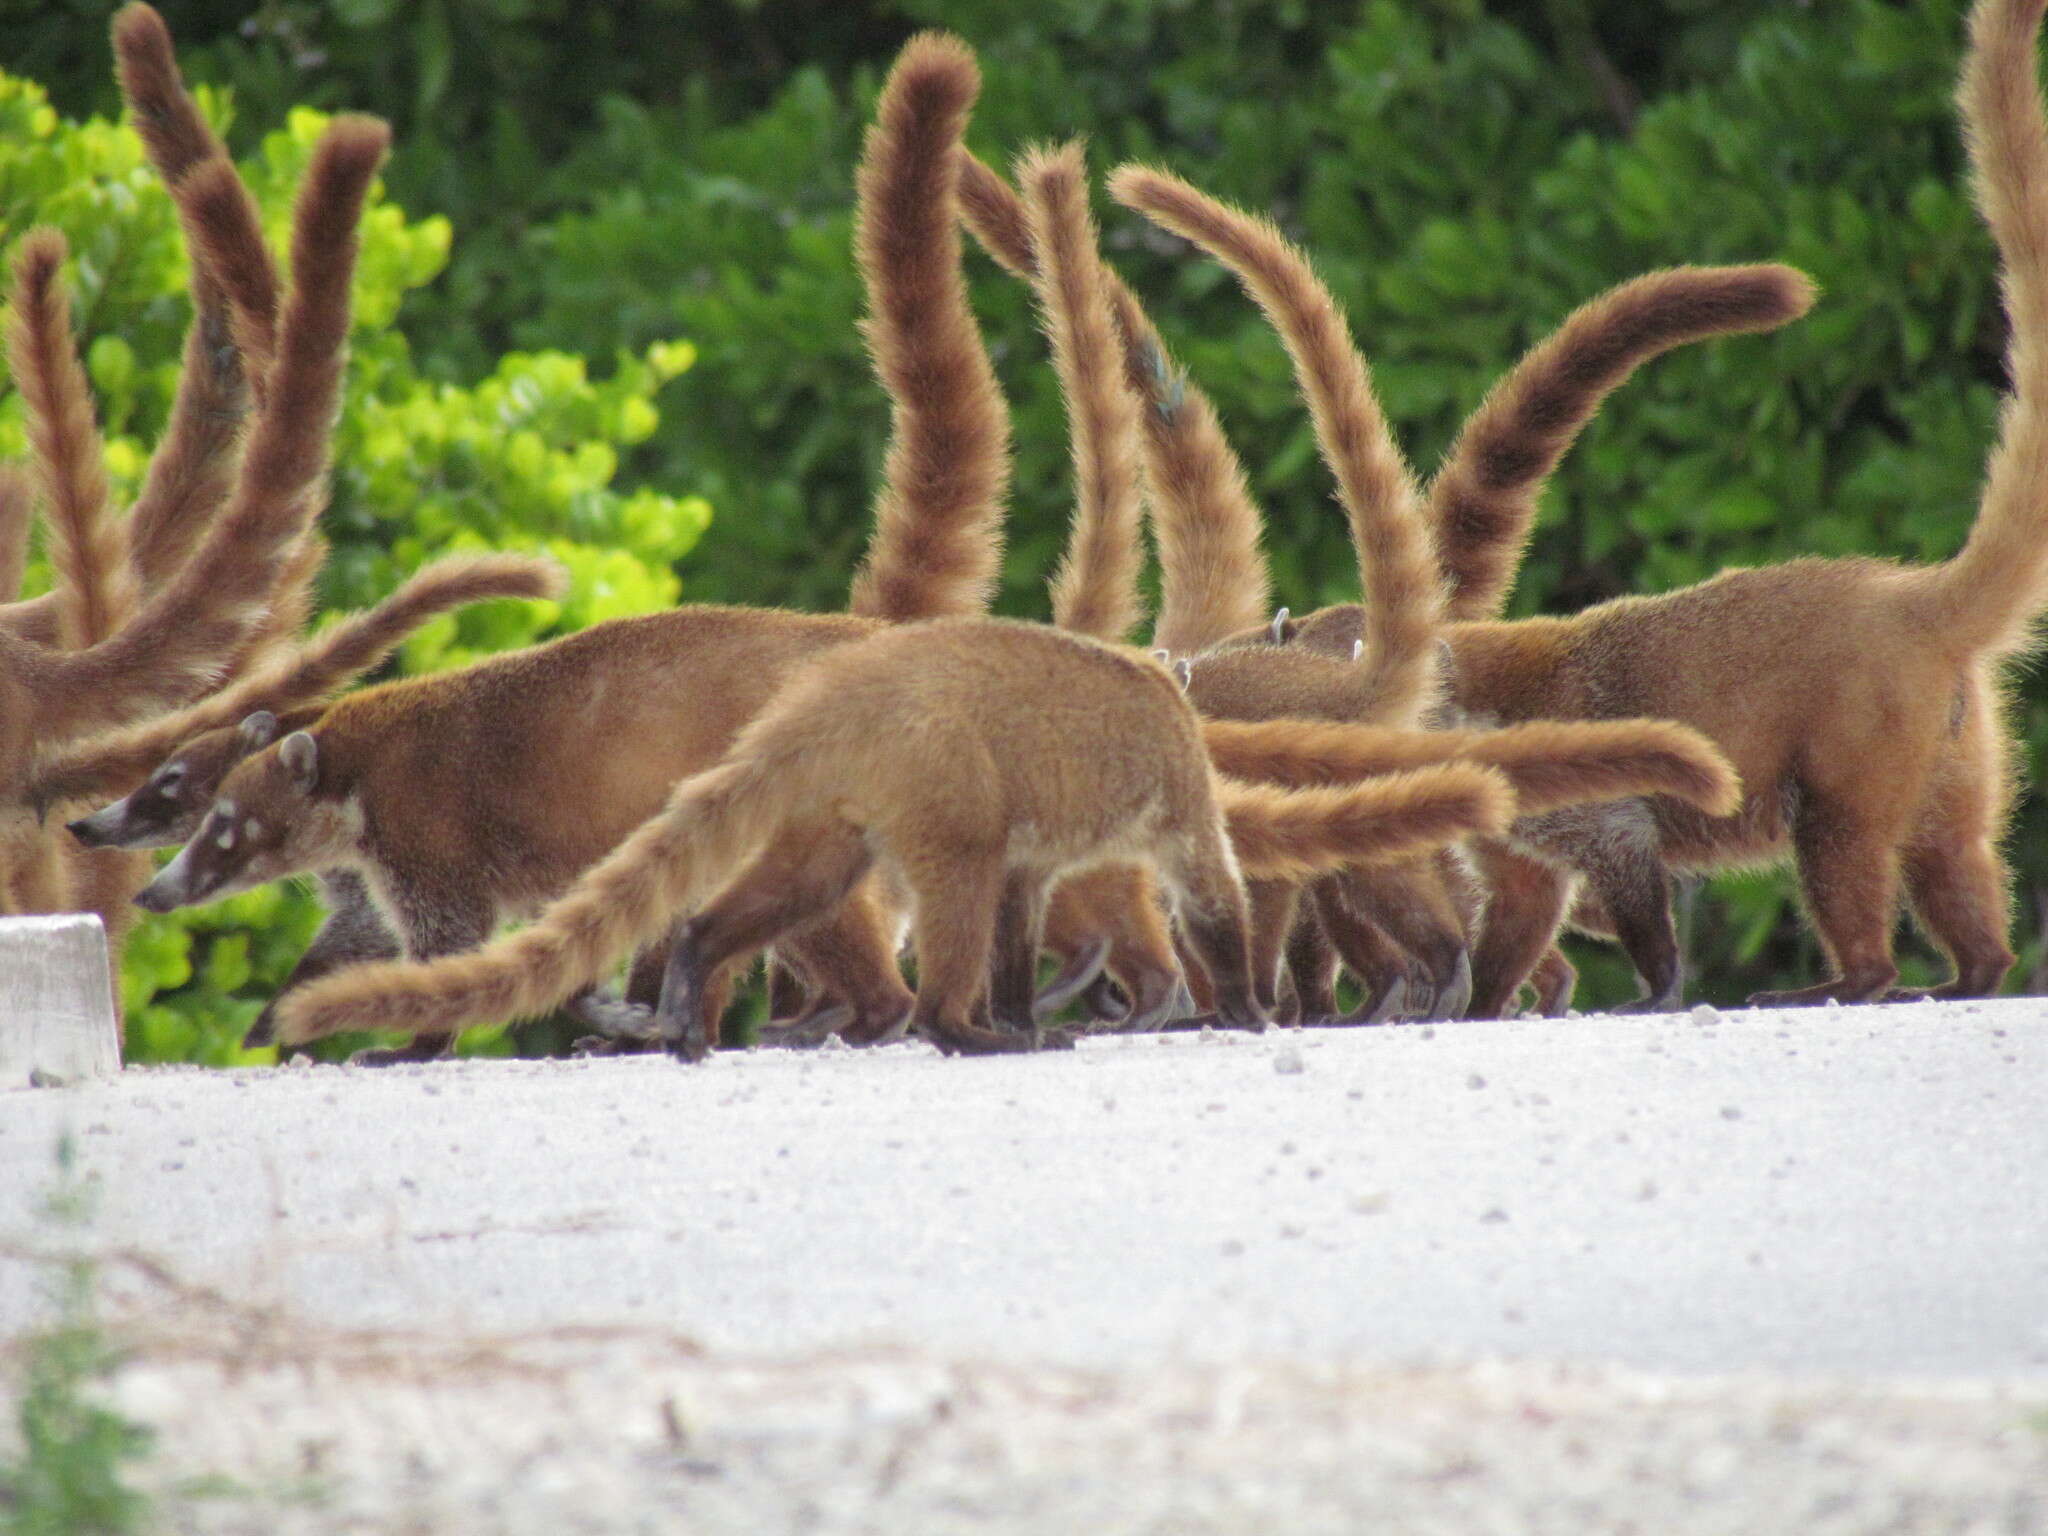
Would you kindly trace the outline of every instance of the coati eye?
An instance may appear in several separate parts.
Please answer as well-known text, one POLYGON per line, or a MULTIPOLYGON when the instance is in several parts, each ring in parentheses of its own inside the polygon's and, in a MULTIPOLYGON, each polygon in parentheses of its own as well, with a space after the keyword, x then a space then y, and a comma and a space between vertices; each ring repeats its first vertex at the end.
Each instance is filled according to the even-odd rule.
POLYGON ((184 781, 186 769, 181 763, 169 766, 158 775, 153 787, 158 794, 166 798, 174 798, 184 781))
POLYGON ((216 845, 223 850, 232 849, 236 840, 236 829, 233 823, 224 824, 215 838, 216 845))

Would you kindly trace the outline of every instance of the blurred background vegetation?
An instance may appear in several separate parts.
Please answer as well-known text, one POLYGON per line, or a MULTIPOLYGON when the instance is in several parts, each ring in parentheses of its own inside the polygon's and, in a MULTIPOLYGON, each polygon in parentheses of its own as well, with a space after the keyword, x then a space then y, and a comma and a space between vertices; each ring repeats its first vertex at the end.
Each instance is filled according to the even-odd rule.
MULTIPOLYGON (((688 598, 837 608, 865 537, 887 418, 854 329, 861 301, 849 253, 851 172, 881 72, 917 27, 952 27, 979 50, 987 83, 970 140, 998 164, 1030 141, 1087 133, 1096 170, 1142 155, 1282 220, 1343 298, 1409 456, 1425 474, 1497 374, 1579 302, 1616 281, 1670 263, 1783 258, 1814 274, 1823 300, 1785 334, 1693 348, 1653 364, 1607 406, 1554 481, 1514 611, 1558 611, 1799 553, 1945 557, 1968 529, 2002 378, 1994 254, 1968 203, 1949 94, 1960 47, 1962 0, 1406 0, 789 0, 170 0, 164 13, 274 218, 321 111, 368 109, 392 120, 397 143, 371 236, 336 486, 329 601, 359 604, 441 549, 483 544, 558 550, 578 577, 566 609, 501 604, 427 631, 403 659, 415 671, 602 617, 688 598)), ((0 0, 8 53, 0 125, 0 213, 7 242, 41 220, 73 235, 82 322, 124 475, 161 424, 184 308, 170 216, 115 112, 105 29, 113 0, 0 0)), ((1353 593, 1352 560, 1280 348, 1225 277, 1103 203, 1106 245, 1218 407, 1266 506, 1279 596, 1299 610, 1353 593)), ((142 1054, 220 1061, 316 919, 305 895, 265 891, 143 930, 126 983, 142 1054)), ((1064 423, 1025 293, 973 256, 974 294, 1017 416, 1018 468, 1002 609, 1036 616, 1067 511, 1064 423)), ((1697 996, 1723 1002, 1816 972, 1780 875, 1716 881, 1686 907, 1697 996)), ((2039 797, 2028 795, 2016 831, 2018 988, 2033 982, 2048 864, 2039 797)), ((1579 944, 1586 1008, 1633 995, 1618 950, 1579 944)), ((2029 680, 2017 707, 2034 762, 2048 734, 2041 686, 2029 680)), ((0 403, 0 455, 19 452, 18 403, 0 403)), ((1936 973, 1915 942, 1908 977, 1936 973)))

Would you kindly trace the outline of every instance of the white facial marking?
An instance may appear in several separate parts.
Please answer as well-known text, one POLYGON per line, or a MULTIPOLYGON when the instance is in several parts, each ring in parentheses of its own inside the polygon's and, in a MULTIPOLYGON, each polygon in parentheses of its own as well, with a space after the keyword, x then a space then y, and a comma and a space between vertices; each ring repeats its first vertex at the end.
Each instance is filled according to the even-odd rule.
POLYGON ((234 845, 236 838, 236 829, 231 823, 222 827, 215 840, 217 846, 223 850, 231 849, 234 845))

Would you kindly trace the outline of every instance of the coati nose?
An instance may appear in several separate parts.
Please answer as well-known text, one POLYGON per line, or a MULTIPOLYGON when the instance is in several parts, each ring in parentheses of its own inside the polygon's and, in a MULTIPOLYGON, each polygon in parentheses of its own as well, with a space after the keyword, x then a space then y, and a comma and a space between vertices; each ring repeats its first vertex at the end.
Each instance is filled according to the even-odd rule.
POLYGON ((66 828, 75 839, 84 846, 96 848, 104 845, 107 837, 95 824, 95 817, 84 817, 67 823, 66 828))
POLYGON ((169 900, 154 884, 145 887, 133 897, 133 904, 142 909, 154 913, 163 913, 173 910, 175 903, 169 900))

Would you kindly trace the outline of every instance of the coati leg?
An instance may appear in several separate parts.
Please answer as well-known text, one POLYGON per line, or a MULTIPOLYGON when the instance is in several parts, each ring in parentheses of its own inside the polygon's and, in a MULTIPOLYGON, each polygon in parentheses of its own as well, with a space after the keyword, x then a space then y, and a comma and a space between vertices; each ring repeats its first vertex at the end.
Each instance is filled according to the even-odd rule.
MULTIPOLYGON (((489 938, 498 914, 489 899, 477 895, 438 890, 423 884, 396 885, 391 894, 405 941, 405 958, 419 962, 478 948, 489 938)), ((453 1053, 457 1035, 453 1033, 421 1033, 401 1047, 358 1050, 348 1061, 352 1066, 375 1067, 435 1060, 453 1053)))
MULTIPOLYGON (((659 1049, 662 1041, 654 1018, 668 955, 677 930, 673 928, 657 943, 638 950, 629 966, 624 998, 613 998, 596 986, 583 989, 561 1005, 561 1011, 574 1022, 594 1032, 573 1042, 572 1050, 579 1056, 631 1054, 659 1049)), ((725 979, 729 993, 730 977, 725 979)))
POLYGON ((1010 883, 1001 850, 968 851, 951 847, 903 860, 903 874, 913 896, 914 942, 919 978, 912 1027, 946 1054, 992 1054, 1030 1051, 1041 1046, 1071 1046, 1071 1037, 1057 1031, 999 1032, 978 1026, 972 1019, 989 977, 998 915, 1010 883))
POLYGON ((1102 936, 1072 953, 1061 969, 1033 1000, 1032 1011, 1034 1019, 1041 1020, 1051 1017, 1074 1000, 1090 990, 1103 977, 1112 946, 1110 937, 1102 936))
POLYGON ((1246 895, 1234 875, 1221 827, 1198 828, 1190 837, 1169 840, 1161 850, 1160 874, 1174 897, 1175 914, 1185 941, 1206 974, 1215 1015, 1225 1027, 1262 1030, 1267 1026, 1252 974, 1246 895))
POLYGON ((355 963, 399 958, 401 944, 380 915, 360 875, 351 870, 335 870, 319 877, 329 914, 291 972, 252 1023, 243 1040, 243 1049, 255 1049, 274 1043, 274 1013, 279 999, 293 990, 342 967, 355 963))
MULTIPOLYGON (((1347 871, 1331 880, 1344 911, 1377 929, 1390 946, 1398 970, 1381 963, 1382 974, 1406 976, 1406 994, 1400 1005, 1401 1018, 1422 1021, 1464 1018, 1472 996, 1472 967, 1467 938, 1467 916, 1454 899, 1445 870, 1432 858, 1347 871)), ((1373 987, 1375 1001, 1383 988, 1373 987)))
POLYGON ((1334 1019, 1338 1013, 1334 986, 1340 959, 1321 922, 1319 903, 1313 910, 1301 910, 1289 935, 1285 955, 1285 970, 1292 983, 1293 1013, 1289 1023, 1310 1023, 1334 1019))
POLYGON ((794 1021, 808 1011, 808 989, 795 970, 781 958, 770 956, 767 967, 768 997, 768 1014, 771 1021, 782 1023, 794 1021))
POLYGON ((1006 872, 990 953, 989 994, 991 1016, 999 1028, 1028 1032, 1034 1024, 1037 962, 1043 942, 1049 883, 1039 870, 1015 865, 1006 872))
POLYGON ((1250 944, 1249 961, 1255 996, 1262 1011, 1271 1014, 1277 1003, 1279 978, 1286 946, 1300 907, 1298 886, 1292 882, 1254 880, 1245 882, 1250 944))
POLYGON ((1312 889, 1317 915, 1333 956, 1349 968, 1367 994, 1359 1006, 1337 1021, 1347 1025, 1374 1025, 1384 1023, 1404 1007, 1411 990, 1410 972, 1419 969, 1410 956, 1371 918, 1346 899, 1339 879, 1319 880, 1312 889))
POLYGON ((794 825, 776 836, 719 896, 676 929, 655 1019, 669 1050, 686 1060, 700 1061, 716 1046, 732 963, 832 914, 848 898, 872 865, 872 855, 858 830, 844 823, 794 825))
POLYGON ((1995 847, 2008 815, 2005 787, 2012 782, 2008 746, 1998 723, 1994 692, 1980 683, 1965 692, 1952 746, 1944 753, 1903 854, 1902 869, 1908 901, 1923 930, 1950 958, 1954 976, 1931 994, 1944 997, 1977 997, 1995 994, 2015 959, 2006 941, 2010 917, 2009 874, 1995 847))
POLYGON ((1889 991, 1886 998, 1898 1000, 1927 995, 1948 998, 1971 998, 1995 995, 2016 958, 2004 939, 2009 911, 2008 873, 1989 838, 1977 838, 1959 846, 1920 845, 1907 849, 1903 870, 1908 899, 1923 928, 1950 958, 1955 972, 1950 980, 1926 993, 1889 991))
POLYGON ((1755 1006, 1803 1006, 1833 1000, 1845 1003, 1871 1001, 1882 995, 1897 978, 1891 951, 1891 934, 1896 917, 1899 876, 1898 837, 1890 829, 1874 825, 1854 807, 1811 792, 1803 800, 1793 833, 1796 866, 1803 902, 1837 974, 1813 987, 1753 994, 1748 1001, 1755 1006))
POLYGON ((1641 998, 1614 1011, 1628 1013, 1669 1012, 1683 1005, 1684 969, 1674 915, 1672 880, 1664 863, 1653 848, 1627 843, 1600 845, 1596 861, 1582 865, 1589 888, 1611 921, 1615 936, 1636 969, 1642 988, 1641 998))
POLYGON ((1569 1011, 1578 973, 1561 949, 1553 944, 1544 954, 1527 980, 1535 995, 1534 1012, 1545 1017, 1560 1017, 1569 1011))
MULTIPOLYGON (((1097 1019, 1139 1024, 1163 1018, 1173 1008, 1181 972, 1150 871, 1133 865, 1109 865, 1071 877, 1059 884, 1047 909, 1046 946, 1053 953, 1070 957, 1057 986, 1079 972, 1079 961, 1103 938, 1110 942, 1103 968, 1111 985, 1082 981, 1090 1014, 1097 1019)), ((1042 994, 1037 1015, 1042 1018, 1050 1015, 1052 1000, 1042 994)))
POLYGON ((1520 988, 1554 938, 1566 910, 1572 884, 1568 875, 1490 839, 1474 839, 1469 845, 1491 894, 1473 954, 1473 995, 1465 1016, 1472 1018, 1498 1018, 1507 1012, 1520 988))

